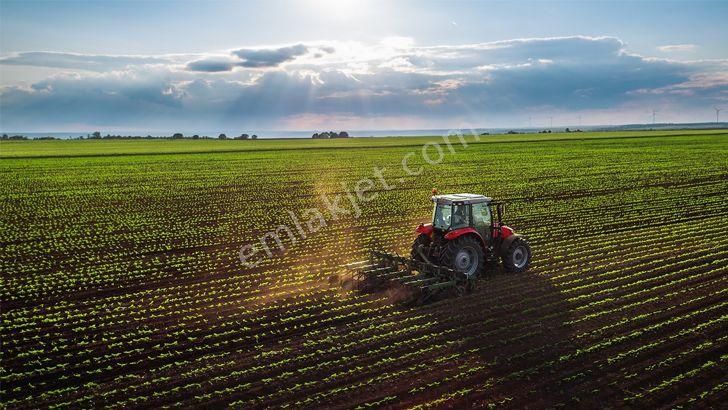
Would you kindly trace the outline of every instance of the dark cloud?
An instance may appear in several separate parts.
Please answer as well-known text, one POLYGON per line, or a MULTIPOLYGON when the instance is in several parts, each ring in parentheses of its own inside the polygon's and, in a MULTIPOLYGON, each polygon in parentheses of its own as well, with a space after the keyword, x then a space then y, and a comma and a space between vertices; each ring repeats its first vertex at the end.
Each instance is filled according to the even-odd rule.
POLYGON ((274 67, 307 53, 308 47, 302 44, 274 49, 241 49, 233 51, 232 54, 243 60, 237 64, 238 66, 252 68, 274 67))
POLYGON ((594 38, 577 36, 573 37, 534 39, 522 39, 461 46, 445 46, 414 48, 410 51, 401 54, 394 57, 406 60, 416 68, 427 69, 434 69, 442 71, 453 70, 465 70, 483 66, 506 66, 511 67, 540 60, 558 61, 563 64, 583 64, 608 63, 619 57, 623 52, 624 45, 621 40, 611 37, 602 37, 594 38))
MULTIPOLYGON (((186 66, 187 70, 191 71, 206 72, 221 72, 232 71, 235 67, 252 68, 271 68, 276 67, 285 62, 292 61, 297 57, 308 53, 309 47, 301 44, 291 46, 271 49, 240 49, 231 52, 231 58, 215 57, 210 57, 190 62, 186 66)), ((334 52, 332 47, 317 48, 328 53, 334 52)))
POLYGON ((652 61, 628 55, 619 55, 609 62, 596 62, 587 60, 580 64, 568 63, 555 61, 546 63, 533 62, 525 65, 489 70, 484 72, 485 80, 467 82, 450 96, 468 102, 471 106, 490 111, 507 111, 536 106, 550 106, 565 110, 575 110, 613 107, 628 100, 628 93, 643 88, 659 88, 688 81, 694 69, 681 64, 656 60, 652 61))
POLYGON ((231 71, 235 66, 235 64, 229 61, 210 58, 212 59, 203 59, 190 62, 186 65, 187 70, 193 71, 204 72, 222 72, 231 71))

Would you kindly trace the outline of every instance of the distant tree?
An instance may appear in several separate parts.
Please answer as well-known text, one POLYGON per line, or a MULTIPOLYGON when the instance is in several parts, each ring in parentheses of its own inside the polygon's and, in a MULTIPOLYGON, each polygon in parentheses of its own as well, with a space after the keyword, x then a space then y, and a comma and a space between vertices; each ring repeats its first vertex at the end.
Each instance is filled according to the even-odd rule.
POLYGON ((227 137, 226 134, 222 133, 220 135, 219 133, 218 139, 224 140, 228 138, 227 137))
POLYGON ((7 134, 3 134, 2 137, 3 140, 7 140, 8 139, 8 135, 7 134))
POLYGON ((184 135, 181 133, 177 133, 173 134, 172 138, 175 139, 180 139, 184 138, 184 135))
POLYGON ((569 128, 567 127, 565 130, 566 134, 567 133, 571 132, 569 128))
POLYGON ((255 140, 256 139, 259 137, 255 134, 254 133, 251 137, 251 139, 255 140))
POLYGON ((247 140, 249 137, 249 135, 245 133, 241 134, 240 138, 244 140, 247 140))
POLYGON ((98 131, 96 131, 92 133, 92 138, 98 139, 96 138, 101 138, 101 133, 98 131))
POLYGON ((320 137, 318 133, 314 133, 312 136, 313 139, 319 139, 320 137))
POLYGON ((196 134, 192 136, 192 139, 199 139, 199 135, 196 134))
POLYGON ((348 132, 344 131, 340 131, 342 132, 339 132, 338 137, 341 138, 348 138, 349 136, 348 132))

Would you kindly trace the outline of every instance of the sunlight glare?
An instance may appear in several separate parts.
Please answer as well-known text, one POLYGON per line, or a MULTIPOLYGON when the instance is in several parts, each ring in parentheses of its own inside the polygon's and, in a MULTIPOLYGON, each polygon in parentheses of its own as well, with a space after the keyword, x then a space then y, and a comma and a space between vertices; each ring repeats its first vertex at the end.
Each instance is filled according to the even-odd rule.
POLYGON ((363 11, 363 8, 366 2, 354 0, 310 0, 311 6, 324 16, 328 17, 335 20, 346 19, 357 16, 359 12, 363 11))

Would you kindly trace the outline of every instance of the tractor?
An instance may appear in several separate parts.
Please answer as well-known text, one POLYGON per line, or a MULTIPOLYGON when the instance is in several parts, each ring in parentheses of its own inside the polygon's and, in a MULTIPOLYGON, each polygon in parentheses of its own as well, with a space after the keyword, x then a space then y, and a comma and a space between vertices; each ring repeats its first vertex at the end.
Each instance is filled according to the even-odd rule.
POLYGON ((490 266, 496 266, 499 260, 507 273, 521 273, 528 269, 531 259, 531 250, 527 239, 502 223, 505 210, 505 205, 486 196, 466 193, 458 194, 439 195, 433 190, 434 209, 431 223, 419 225, 416 229, 417 236, 413 243, 409 258, 379 250, 371 250, 369 259, 346 265, 353 273, 352 278, 346 282, 353 282, 359 290, 377 290, 384 287, 397 290, 397 294, 402 294, 401 290, 406 290, 407 300, 423 302, 444 291, 453 291, 457 294, 463 294, 472 290, 476 279, 490 266))
POLYGON ((527 270, 530 263, 531 253, 530 247, 526 239, 502 222, 505 208, 504 204, 482 195, 464 194, 437 195, 435 190, 431 200, 435 203, 432 223, 418 225, 416 230, 418 235, 412 246, 411 258, 417 260, 446 266, 472 277, 476 277, 483 272, 488 263, 496 263, 500 259, 506 272, 519 273, 527 270))

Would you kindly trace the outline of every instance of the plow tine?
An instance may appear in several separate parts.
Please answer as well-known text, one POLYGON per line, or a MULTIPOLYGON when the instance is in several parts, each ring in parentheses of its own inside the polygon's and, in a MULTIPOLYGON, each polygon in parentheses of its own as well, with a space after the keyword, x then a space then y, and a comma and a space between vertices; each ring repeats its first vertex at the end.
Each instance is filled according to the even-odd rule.
POLYGON ((376 276, 379 278, 385 279, 396 280, 409 277, 411 276, 407 270, 401 270, 399 271, 389 272, 378 275, 376 276))
POLYGON ((417 277, 410 279, 409 278, 404 280, 399 282, 403 285, 412 286, 424 286, 435 283, 439 279, 435 278, 415 278, 417 277))
POLYGON ((382 273, 386 273, 391 272, 393 268, 391 267, 383 267, 379 268, 374 268, 367 270, 363 270, 360 272, 366 275, 376 275, 382 273))
POLYGON ((443 282, 431 284, 426 286, 427 289, 431 291, 438 291, 450 288, 454 288, 456 285, 456 281, 452 280, 454 281, 443 282))
POLYGON ((355 268, 360 267, 363 265, 369 264, 371 262, 368 260, 361 260, 363 261, 358 261, 345 264, 344 266, 348 268, 355 268))

